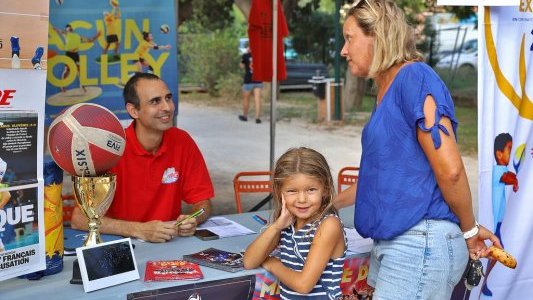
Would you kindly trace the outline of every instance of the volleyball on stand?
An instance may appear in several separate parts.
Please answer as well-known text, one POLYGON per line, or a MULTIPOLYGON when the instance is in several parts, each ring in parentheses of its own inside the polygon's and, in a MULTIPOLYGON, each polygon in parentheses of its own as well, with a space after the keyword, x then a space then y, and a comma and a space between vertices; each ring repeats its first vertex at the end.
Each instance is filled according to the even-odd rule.
POLYGON ((160 26, 160 31, 165 34, 167 34, 168 33, 170 29, 169 25, 165 24, 164 24, 160 26))
POLYGON ((74 176, 100 176, 117 164, 124 151, 126 141, 124 130, 117 117, 105 107, 90 103, 82 103, 71 106, 60 113, 50 125, 48 133, 48 143, 51 155, 60 168, 74 176))
POLYGON ((119 0, 110 0, 110 5, 114 7, 118 7, 119 5, 119 0))

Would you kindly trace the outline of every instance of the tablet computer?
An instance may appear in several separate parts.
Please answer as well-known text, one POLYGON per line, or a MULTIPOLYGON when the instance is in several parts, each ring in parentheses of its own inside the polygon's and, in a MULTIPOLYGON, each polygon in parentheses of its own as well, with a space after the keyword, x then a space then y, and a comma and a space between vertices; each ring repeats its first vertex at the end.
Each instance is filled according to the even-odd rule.
POLYGON ((76 251, 79 262, 81 275, 85 292, 89 292, 111 286, 138 279, 140 278, 130 238, 117 240, 103 243, 91 246, 81 247, 77 248, 76 251))

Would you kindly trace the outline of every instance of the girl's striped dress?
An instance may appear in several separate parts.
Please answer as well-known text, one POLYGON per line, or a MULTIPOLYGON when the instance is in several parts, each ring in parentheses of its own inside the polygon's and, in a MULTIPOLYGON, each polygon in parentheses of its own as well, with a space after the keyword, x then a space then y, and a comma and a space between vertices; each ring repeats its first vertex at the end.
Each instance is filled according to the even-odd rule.
MULTIPOLYGON (((322 221, 331 216, 338 218, 336 214, 330 214, 314 222, 306 225, 301 229, 295 232, 294 226, 292 225, 281 232, 280 245, 280 257, 283 264, 288 267, 296 271, 301 271, 305 263, 315 233, 322 221)), ((280 283, 281 289, 281 298, 293 300, 302 299, 308 300, 311 299, 338 299, 341 295, 340 283, 342 275, 346 251, 345 251, 342 256, 336 259, 330 259, 321 277, 309 294, 300 294, 290 289, 282 283, 280 283)), ((344 229, 342 234, 345 236, 344 229)))

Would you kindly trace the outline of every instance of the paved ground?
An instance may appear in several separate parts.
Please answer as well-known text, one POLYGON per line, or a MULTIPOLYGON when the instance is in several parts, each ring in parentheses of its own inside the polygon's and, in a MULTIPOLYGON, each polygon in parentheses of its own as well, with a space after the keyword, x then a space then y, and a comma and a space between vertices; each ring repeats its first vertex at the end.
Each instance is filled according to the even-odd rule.
MULTIPOLYGON (((247 171, 268 170, 269 166, 270 132, 270 125, 265 117, 262 124, 256 124, 252 121, 242 122, 237 119, 238 111, 233 108, 205 106, 181 102, 179 108, 178 127, 188 131, 196 141, 204 156, 210 172, 215 187, 214 214, 236 213, 232 181, 235 174, 240 171, 247 171)), ((291 147, 305 146, 313 148, 319 151, 328 159, 334 178, 341 167, 350 165, 355 166, 359 165, 361 150, 361 127, 351 126, 346 126, 335 128, 314 124, 307 124, 300 121, 279 121, 276 126, 276 149, 275 156, 277 157, 291 147)), ((472 190, 475 209, 477 213, 478 166, 476 157, 463 157, 472 190)), ((254 199, 243 205, 244 209, 251 208, 258 200, 254 199)))

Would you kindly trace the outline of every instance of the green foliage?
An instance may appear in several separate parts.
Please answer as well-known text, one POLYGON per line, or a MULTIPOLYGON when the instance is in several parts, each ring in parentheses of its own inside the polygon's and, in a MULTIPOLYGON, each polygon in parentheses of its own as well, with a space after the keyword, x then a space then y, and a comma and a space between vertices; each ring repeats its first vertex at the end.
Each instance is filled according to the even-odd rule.
POLYGON ((242 88, 243 80, 243 75, 239 73, 229 73, 219 79, 216 85, 216 89, 219 95, 225 98, 230 99, 237 99, 240 97, 242 88))
MULTIPOLYGON (((206 87, 211 95, 217 94, 217 84, 227 75, 233 73, 238 73, 240 58, 237 51, 238 47, 238 39, 230 28, 223 30, 217 30, 211 33, 184 33, 180 34, 179 49, 178 59, 180 64, 180 77, 182 82, 189 82, 197 84, 201 84, 206 87)), ((190 28, 194 28, 198 25, 192 24, 187 24, 190 28)))
POLYGON ((334 43, 333 39, 334 35, 335 25, 334 15, 315 10, 307 14, 301 14, 293 18, 291 22, 291 35, 293 38, 293 46, 297 53, 299 53, 299 60, 304 61, 313 62, 332 63, 333 58, 329 51, 333 50, 334 43))
POLYGON ((218 29, 222 29, 232 24, 234 17, 232 11, 233 0, 211 0, 207 1, 189 0, 180 0, 179 3, 180 6, 192 5, 192 14, 188 17, 199 25, 205 30, 209 30, 210 31, 218 29))

